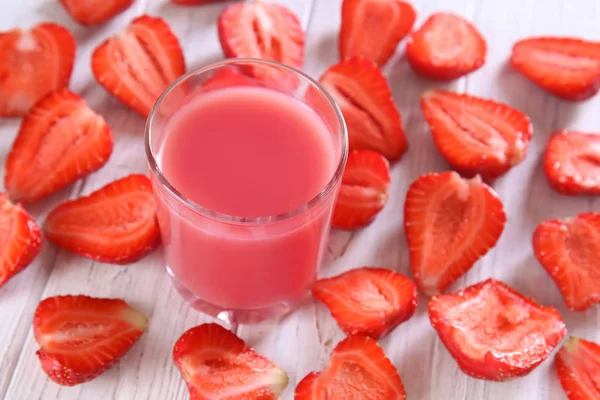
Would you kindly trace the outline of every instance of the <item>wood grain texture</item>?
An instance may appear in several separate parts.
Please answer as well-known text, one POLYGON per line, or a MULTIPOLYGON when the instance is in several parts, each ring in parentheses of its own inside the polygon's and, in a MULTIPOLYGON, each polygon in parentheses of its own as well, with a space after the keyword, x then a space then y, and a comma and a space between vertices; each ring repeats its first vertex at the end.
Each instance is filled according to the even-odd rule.
MULTIPOLYGON (((505 65, 515 40, 538 34, 570 35, 600 40, 600 4, 593 0, 417 0, 420 25, 430 13, 442 10, 456 12, 473 21, 488 40, 489 54, 485 67, 467 77, 446 85, 419 79, 410 69, 403 55, 403 44, 385 69, 401 112, 410 147, 405 157, 393 166, 391 195, 388 205, 371 226, 355 233, 332 231, 327 260, 321 275, 329 276, 363 265, 386 267, 410 275, 402 221, 404 199, 408 185, 422 173, 449 169, 434 145, 417 103, 423 90, 434 87, 467 92, 505 102, 527 113, 533 120, 534 136, 526 161, 494 184, 507 209, 508 223, 498 245, 450 289, 457 289, 491 276, 502 279, 542 303, 557 307, 563 314, 570 333, 600 342, 600 310, 596 307, 584 313, 572 313, 565 308, 557 288, 533 256, 530 243, 534 227, 545 219, 565 217, 589 210, 600 211, 600 202, 591 198, 570 198, 553 193, 546 182, 539 159, 551 131, 563 128, 600 131, 600 96, 581 104, 566 103, 546 95, 505 65)), ((93 262, 44 245, 42 253, 30 267, 0 289, 0 398, 7 400, 113 400, 187 400, 187 390, 171 360, 172 345, 184 330, 210 319, 188 308, 170 285, 159 250, 136 264, 121 267, 93 262), (150 329, 117 366, 94 381, 72 388, 62 388, 47 380, 34 353, 37 348, 31 332, 31 316, 40 299, 66 293, 123 298, 150 316, 150 329)), ((64 23, 78 37, 79 51, 71 87, 107 118, 117 140, 113 155, 105 168, 29 209, 41 223, 51 207, 65 199, 89 193, 108 182, 132 172, 147 172, 142 140, 144 121, 98 87, 91 75, 89 60, 94 46, 144 12, 166 18, 181 39, 189 69, 222 59, 216 36, 215 21, 224 4, 195 7, 172 6, 165 0, 137 0, 133 7, 101 27, 83 28, 72 21, 56 0, 21 0, 0 5, 0 31, 48 20, 64 23)), ((426 313, 427 298, 421 297, 417 315, 380 342, 400 373, 410 399, 423 400, 564 400, 551 359, 525 378, 501 384, 475 380, 462 374, 431 328, 426 313)), ((299 309, 281 320, 237 328, 237 333, 287 371, 291 382, 282 399, 292 399, 295 385, 310 371, 323 369, 334 345, 344 337, 323 306, 308 299, 299 309)), ((278 0, 298 13, 307 32, 306 71, 316 78, 338 59, 337 41, 341 0, 278 0)), ((4 162, 20 121, 16 119, 0 119, 0 166, 4 162)))

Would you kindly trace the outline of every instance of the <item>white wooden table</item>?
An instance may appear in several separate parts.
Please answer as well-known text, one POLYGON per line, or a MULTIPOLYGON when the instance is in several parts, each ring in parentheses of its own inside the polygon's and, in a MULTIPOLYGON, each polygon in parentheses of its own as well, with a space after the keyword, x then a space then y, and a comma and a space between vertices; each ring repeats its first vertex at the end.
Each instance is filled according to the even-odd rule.
MULTIPOLYGON (((419 13, 417 26, 432 12, 449 9, 472 20, 487 38, 490 52, 484 68, 449 85, 426 81, 413 74, 403 55, 403 44, 385 69, 402 116, 410 147, 408 153, 393 167, 391 197, 380 217, 369 228, 353 233, 333 232, 323 275, 333 275, 361 265, 389 267, 410 275, 407 250, 402 226, 404 197, 409 184, 420 174, 449 168, 437 151, 418 107, 419 93, 432 87, 463 91, 509 103, 532 117, 535 132, 526 161, 494 184, 505 205, 509 221, 498 245, 450 289, 457 289, 492 276, 503 280, 542 303, 557 307, 564 316, 570 334, 600 341, 600 307, 581 313, 567 312, 556 286, 535 259, 530 245, 532 232, 540 221, 590 210, 600 211, 600 202, 592 198, 569 198, 553 193, 546 182, 539 156, 551 132, 564 127, 600 132, 600 96, 581 104, 566 103, 544 94, 506 65, 514 41, 530 35, 571 35, 600 40, 600 1, 588 0, 415 0, 419 13)), ((44 243, 42 252, 32 265, 0 289, 0 400, 109 400, 187 400, 187 389, 171 359, 172 345, 184 330, 211 319, 187 307, 172 286, 163 268, 163 256, 160 250, 129 267, 103 264, 69 254, 44 243), (59 294, 78 294, 122 298, 151 317, 149 330, 116 367, 91 382, 71 388, 56 385, 44 376, 35 353, 37 347, 32 334, 32 315, 40 299, 59 294)), ((64 24, 77 36, 79 48, 71 87, 107 118, 116 138, 115 150, 108 164, 97 173, 29 208, 40 224, 49 210, 60 201, 86 194, 127 173, 147 171, 143 142, 144 120, 111 97, 94 81, 90 68, 90 55, 95 46, 140 13, 162 16, 170 23, 184 46, 188 69, 222 59, 215 22, 223 4, 186 8, 169 4, 167 0, 138 0, 129 10, 98 28, 83 28, 71 20, 56 0, 0 0, 0 30, 29 26, 46 19, 64 24)), ((461 373, 430 325, 426 312, 427 298, 421 297, 417 314, 380 342, 402 377, 410 400, 566 400, 555 376, 552 357, 529 376, 506 383, 493 383, 472 379, 461 373)), ((312 370, 322 370, 334 345, 344 337, 324 306, 310 301, 284 319, 255 326, 237 326, 236 333, 287 371, 291 380, 283 398, 292 399, 296 383, 312 370)), ((337 45, 341 0, 278 0, 298 12, 307 31, 305 71, 317 77, 338 58, 337 45)), ((20 122, 16 119, 0 119, 0 166, 4 161, 20 122)))

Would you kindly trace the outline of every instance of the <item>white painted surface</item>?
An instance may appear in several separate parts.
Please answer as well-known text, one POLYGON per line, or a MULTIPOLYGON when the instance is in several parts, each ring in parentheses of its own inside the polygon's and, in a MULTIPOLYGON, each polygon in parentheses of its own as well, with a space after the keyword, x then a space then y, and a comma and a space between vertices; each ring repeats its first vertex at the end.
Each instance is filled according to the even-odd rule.
MULTIPOLYGON (((570 334, 600 341, 600 308, 581 313, 567 312, 556 286, 534 259, 530 244, 532 232, 540 221, 590 210, 600 211, 600 203, 592 198, 569 198, 553 193, 545 181, 539 155, 552 131, 564 127, 600 131, 600 96, 581 104, 566 103, 547 95, 506 66, 513 42, 530 35, 570 35, 600 40, 600 3, 594 0, 414 0, 419 12, 418 25, 433 11, 451 10, 473 20, 489 42, 489 56, 484 68, 454 83, 442 84, 422 80, 412 73, 403 55, 403 43, 384 70, 390 80, 409 140, 409 151, 401 161, 393 166, 391 200, 372 226, 356 233, 332 232, 328 262, 322 273, 325 277, 362 265, 389 267, 409 275, 408 255, 402 226, 403 204, 408 185, 420 174, 449 168, 436 150, 418 107, 419 94, 427 88, 436 87, 468 92, 506 102, 530 115, 534 125, 534 136, 526 161, 494 184, 507 209, 508 224, 497 246, 451 288, 457 289, 492 276, 505 281, 544 304, 553 305, 563 313, 570 334)), ((97 263, 57 250, 45 242, 42 253, 30 267, 0 289, 0 398, 7 400, 139 400, 187 400, 187 390, 171 360, 172 345, 184 330, 210 319, 188 308, 173 289, 163 269, 160 250, 132 266, 117 266, 97 263), (147 314, 151 321, 149 331, 117 366, 90 383, 70 388, 61 387, 48 380, 40 368, 31 329, 32 314, 40 299, 53 295, 78 293, 107 297, 121 297, 147 314)), ((222 58, 216 35, 215 22, 223 4, 194 7, 178 7, 165 0, 138 0, 129 10, 98 28, 83 28, 71 20, 56 0, 2 0, 0 7, 0 31, 48 20, 64 23, 77 36, 79 47, 71 88, 85 98, 93 108, 104 115, 114 131, 117 146, 108 164, 99 172, 28 209, 42 222, 47 212, 63 199, 78 197, 128 173, 147 171, 142 141, 144 120, 108 95, 92 78, 89 59, 94 46, 144 12, 165 18, 175 30, 184 47, 188 67, 193 68, 222 58)), ((566 399, 555 377, 552 357, 529 376, 506 383, 493 383, 476 380, 462 374, 431 328, 426 313, 426 298, 421 297, 417 314, 380 342, 398 370, 411 400, 559 400, 566 399)), ((287 371, 291 380, 283 399, 292 399, 295 385, 309 371, 323 369, 332 348, 344 337, 324 307, 309 300, 299 309, 282 320, 254 326, 239 326, 237 333, 287 371)), ((340 0, 278 0, 296 10, 307 29, 306 71, 316 77, 337 60, 337 35, 340 23, 340 0)), ((4 162, 20 121, 16 119, 0 119, 0 166, 4 162)))

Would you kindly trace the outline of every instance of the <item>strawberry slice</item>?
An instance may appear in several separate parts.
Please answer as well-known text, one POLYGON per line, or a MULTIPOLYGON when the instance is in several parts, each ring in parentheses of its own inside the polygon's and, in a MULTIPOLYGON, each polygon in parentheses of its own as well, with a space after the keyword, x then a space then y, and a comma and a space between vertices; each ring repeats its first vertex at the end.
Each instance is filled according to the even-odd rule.
MULTIPOLYGON (((302 70, 304 54, 304 34, 300 20, 296 14, 283 5, 256 1, 238 3, 227 6, 220 15, 218 21, 218 30, 220 42, 225 56, 229 58, 258 58, 279 62, 302 70)), ((256 72, 267 73, 263 70, 256 72)))
POLYGON ((41 232, 34 219, 18 204, 12 204, 5 193, 0 193, 0 253, 3 257, 0 261, 0 287, 18 273, 26 268, 39 253, 41 246, 41 232))
POLYGON ((362 334, 378 339, 384 336, 401 323, 411 318, 417 308, 418 296, 415 284, 406 276, 384 268, 363 267, 358 269, 348 271, 335 277, 317 281, 312 290, 313 296, 327 306, 340 327, 347 335, 362 334))
POLYGON ((439 151, 453 168, 468 176, 480 174, 486 179, 492 180, 506 173, 509 169, 523 161, 526 155, 527 148, 532 136, 532 126, 528 117, 514 108, 489 100, 467 95, 448 92, 440 90, 428 90, 421 97, 421 109, 429 125, 434 140, 439 151))
POLYGON ((568 195, 600 195, 600 133, 586 133, 577 131, 561 130, 554 133, 549 139, 544 156, 544 165, 547 178, 551 186, 560 193, 568 195))
POLYGON ((533 245, 535 256, 555 282, 562 294, 568 308, 575 311, 584 311, 594 304, 600 303, 600 213, 589 212, 581 214, 575 217, 562 220, 551 220, 543 222, 538 226, 533 236, 533 245))
POLYGON ((107 185, 89 195, 75 200, 67 201, 52 210, 47 217, 43 227, 46 237, 60 247, 85 257, 102 262, 124 264, 137 261, 159 245, 160 237, 156 213, 156 207, 149 178, 144 175, 132 174, 107 185))
POLYGON ((494 247, 504 228, 506 217, 502 203, 495 191, 483 182, 478 176, 470 180, 462 178, 455 172, 425 174, 420 177, 409 187, 405 203, 404 216, 405 232, 410 253, 411 266, 413 277, 419 288, 426 295, 437 295, 473 267, 474 263, 494 247))
POLYGON ((447 81, 455 79, 475 71, 485 63, 487 48, 486 42, 475 26, 465 19, 457 15, 444 12, 432 14, 426 21, 408 40, 406 54, 409 63, 417 74, 430 79, 447 81))
POLYGON ((350 150, 370 149, 380 153, 390 160, 398 160, 407 149, 407 144, 400 114, 395 105, 389 85, 379 68, 372 62, 364 58, 350 58, 330 67, 320 78, 320 83, 331 94, 342 111, 348 130, 350 150))
POLYGON ((5 186, 10 197, 16 201, 33 202, 53 193, 102 167, 107 161, 113 151, 113 139, 110 129, 102 117, 91 110, 84 100, 67 89, 62 89, 47 96, 35 105, 25 117, 7 159, 6 165, 5 186))
POLYGON ((406 400, 406 395, 403 384, 397 371, 378 344, 372 339, 366 336, 350 336, 339 343, 333 351, 326 369, 321 372, 312 372, 303 378, 296 388, 295 400, 349 399, 390 400, 406 400))
POLYGON ((17 29, 5 32, 0 32, 0 116, 24 116, 30 108, 42 98, 51 92, 68 86, 73 68, 76 50, 76 43, 72 34, 62 26, 54 23, 41 23, 28 30, 17 29))
POLYGON ((384 207, 388 199, 388 190, 390 183, 390 172, 388 160, 378 153, 368 150, 357 150, 350 152, 342 179, 342 183, 336 201, 331 224, 341 229, 352 230, 368 224, 384 207))
POLYGON ((93 25, 105 22, 124 11, 132 5, 134 0, 87 0, 83 1, 79 0, 60 0, 67 11, 78 23, 85 25, 93 25))
POLYGON ((186 71, 184 56, 178 40, 167 23, 163 19, 143 15, 133 20, 131 24, 121 33, 108 39, 96 48, 92 56, 92 70, 96 79, 106 90, 125 104, 145 117, 149 115, 151 109, 158 98, 168 86, 186 71))
POLYGON ((557 354, 555 358, 558 376, 560 382, 569 400, 596 400, 600 399, 600 345, 577 337, 569 337, 557 354))
POLYGON ((186 331, 175 344, 173 351, 173 359, 189 389, 191 398, 198 400, 237 400, 256 399, 264 400, 277 399, 287 385, 288 379, 286 372, 279 368, 272 362, 252 349, 234 334, 217 324, 211 323, 197 326, 186 331))
POLYGON ((357 56, 368 58, 380 66, 385 64, 394 53, 398 44, 411 30, 416 19, 416 11, 410 3, 400 0, 344 0, 342 6, 342 21, 339 39, 339 49, 341 59, 357 56))
POLYGON ((122 299, 112 299, 94 298, 82 295, 76 296, 68 295, 47 298, 40 303, 34 314, 34 336, 40 348, 36 353, 46 374, 56 383, 66 386, 73 386, 93 379, 112 367, 120 358, 128 352, 146 330, 148 325, 148 319, 144 314, 132 308, 122 299))
POLYGON ((565 325, 558 311, 551 307, 544 307, 519 293, 504 283, 493 279, 488 279, 456 293, 439 295, 432 298, 429 304, 429 314, 432 325, 437 332, 440 338, 463 372, 475 378, 496 381, 504 381, 526 375, 545 360, 566 334, 565 325))
POLYGON ((514 45, 510 61, 513 67, 534 83, 548 92, 561 98, 572 101, 578 101, 587 99, 596 94, 600 87, 600 43, 571 38, 536 37, 521 40, 514 45))

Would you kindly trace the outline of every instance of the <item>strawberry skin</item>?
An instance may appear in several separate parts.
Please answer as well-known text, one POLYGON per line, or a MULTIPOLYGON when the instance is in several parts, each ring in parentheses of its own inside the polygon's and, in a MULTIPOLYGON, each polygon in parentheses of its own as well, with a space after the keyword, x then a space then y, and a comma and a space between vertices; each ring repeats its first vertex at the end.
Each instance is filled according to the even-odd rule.
POLYGON ((600 345, 577 337, 569 337, 562 347, 557 353, 555 359, 557 372, 559 380, 569 400, 596 400, 600 399, 600 345))
POLYGON ((342 6, 342 21, 339 39, 340 59, 358 56, 367 58, 381 66, 385 64, 394 53, 398 44, 411 30, 416 19, 416 11, 410 3, 402 0, 385 0, 381 1, 363 0, 344 0, 342 6))
POLYGON ((17 29, 0 33, 0 116, 24 116, 34 104, 51 92, 68 86, 73 68, 76 50, 75 38, 66 28, 54 23, 41 23, 28 30, 17 29))
POLYGON ((415 72, 428 79, 446 81, 453 80, 477 70, 484 64, 487 53, 487 45, 481 34, 474 25, 460 16, 449 13, 434 13, 426 21, 408 40, 406 51, 407 60, 415 72))
POLYGON ((335 100, 342 112, 348 129, 349 145, 351 150, 369 149, 380 153, 391 161, 400 159, 407 148, 407 143, 402 125, 400 113, 396 107, 388 82, 377 66, 369 59, 352 57, 332 66, 321 76, 320 83, 335 100))
POLYGON ((124 11, 132 5, 135 0, 60 0, 67 11, 78 23, 85 25, 95 25, 105 22, 124 11))
POLYGON ((113 149, 113 139, 110 129, 102 117, 91 110, 84 100, 67 89, 62 89, 48 95, 38 102, 24 118, 6 162, 6 173, 4 183, 11 200, 28 203, 36 201, 51 194, 99 169, 108 161, 113 149))
POLYGON ((574 38, 534 37, 521 40, 514 45, 510 61, 512 66, 534 83, 548 92, 565 100, 576 101, 586 100, 597 93, 600 87, 600 43, 586 41, 574 38))
MULTIPOLYGON (((256 0, 251 2, 242 2, 229 5, 221 13, 218 20, 218 27, 219 39, 224 53, 227 58, 259 58, 278 62, 299 69, 303 67, 305 38, 300 20, 296 14, 283 5, 256 0)), ((263 70, 255 70, 255 76, 270 72, 263 70)))
POLYGON ((373 151, 367 150, 357 150, 350 152, 344 172, 340 189, 336 200, 331 223, 336 227, 341 229, 352 230, 367 225, 384 207, 388 198, 388 190, 390 183, 390 176, 389 163, 385 157, 373 151))
POLYGON ((361 334, 377 339, 381 338, 401 323, 411 318, 416 310, 418 299, 418 294, 415 284, 406 276, 384 268, 365 267, 349 271, 335 277, 317 281, 312 290, 313 296, 328 307, 333 317, 344 332, 348 335, 361 334))
POLYGON ((561 130, 554 133, 549 140, 544 155, 544 166, 547 179, 550 184, 557 192, 567 195, 600 195, 600 134, 565 130, 561 130))
POLYGON ((522 295, 504 283, 493 279, 488 279, 456 293, 439 295, 432 298, 429 304, 429 317, 433 327, 448 350, 464 373, 475 378, 496 381, 504 381, 526 375, 545 360, 566 334, 565 325, 558 311, 551 307, 540 306, 534 301, 522 295))
POLYGON ((149 178, 144 175, 133 174, 109 184, 87 196, 74 200, 64 202, 49 213, 44 224, 44 232, 48 240, 69 251, 97 261, 122 264, 131 263, 140 259, 157 247, 160 241, 160 234, 156 214, 156 207, 149 178))
POLYGON ((453 168, 467 176, 481 175, 485 180, 492 180, 505 174, 509 169, 523 161, 532 135, 532 126, 529 118, 524 114, 506 105, 489 100, 467 95, 448 92, 440 90, 430 90, 421 95, 421 109, 430 128, 434 140, 439 151, 453 168))
POLYGON ((56 383, 65 386, 72 386, 89 381, 111 368, 118 360, 130 350, 147 328, 148 320, 144 314, 132 308, 121 299, 107 299, 68 295, 47 298, 40 303, 34 314, 34 336, 40 348, 36 353, 46 374, 56 383))
POLYGON ((0 287, 18 273, 25 269, 35 258, 39 253, 41 246, 41 231, 33 218, 18 204, 12 204, 5 193, 0 193, 0 254, 4 255, 0 261, 0 287))
POLYGON ((536 258, 556 283, 562 294, 568 308, 574 311, 584 311, 594 304, 600 303, 600 213, 589 212, 580 214, 575 217, 562 220, 551 220, 543 222, 538 226, 533 236, 533 247, 536 258))
POLYGON ((252 399, 269 400, 276 400, 288 384, 288 375, 268 359, 257 353, 234 334, 217 324, 211 323, 197 326, 186 331, 175 344, 173 351, 173 359, 189 389, 191 400, 248 400, 252 399))
POLYGON ((362 399, 377 400, 406 400, 406 395, 403 384, 397 371, 378 344, 371 338, 359 335, 349 337, 340 342, 332 352, 328 365, 323 372, 312 372, 305 376, 296 387, 295 400, 318 400, 338 398, 351 399, 347 395, 354 394, 362 399))
POLYGON ((184 56, 179 41, 169 26, 163 19, 144 15, 135 19, 121 33, 106 40, 95 49, 92 55, 92 71, 97 81, 111 94, 144 117, 148 116, 155 102, 171 83, 186 72, 184 56))
POLYGON ((432 296, 439 293, 472 268, 475 262, 495 246, 504 228, 506 217, 502 203, 496 192, 477 177, 469 180, 462 178, 455 172, 425 174, 420 177, 409 187, 405 203, 404 216, 405 232, 410 254, 411 267, 414 279, 422 293, 432 296))

